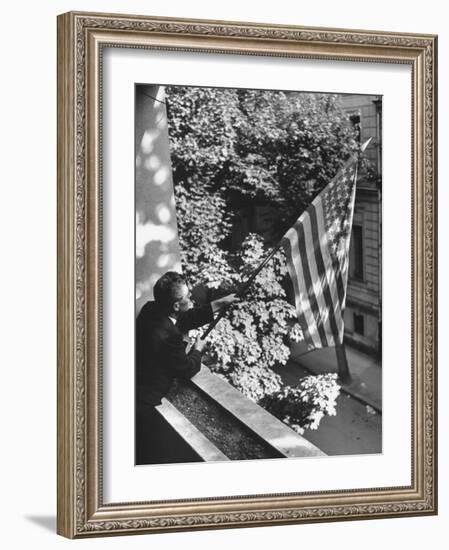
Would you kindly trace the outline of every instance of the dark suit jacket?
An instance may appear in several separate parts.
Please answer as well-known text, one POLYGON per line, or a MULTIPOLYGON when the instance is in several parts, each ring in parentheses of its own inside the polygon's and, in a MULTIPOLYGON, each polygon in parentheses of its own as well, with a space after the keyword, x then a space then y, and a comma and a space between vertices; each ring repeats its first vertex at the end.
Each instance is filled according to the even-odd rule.
POLYGON ((186 344, 183 340, 183 334, 192 329, 197 328, 214 320, 210 304, 200 307, 191 309, 183 313, 175 324, 167 315, 160 311, 155 302, 147 302, 138 315, 136 323, 136 373, 137 405, 156 405, 161 402, 161 398, 167 394, 174 379, 179 378, 189 379, 201 369, 201 353, 196 349, 187 354, 185 350, 186 344))

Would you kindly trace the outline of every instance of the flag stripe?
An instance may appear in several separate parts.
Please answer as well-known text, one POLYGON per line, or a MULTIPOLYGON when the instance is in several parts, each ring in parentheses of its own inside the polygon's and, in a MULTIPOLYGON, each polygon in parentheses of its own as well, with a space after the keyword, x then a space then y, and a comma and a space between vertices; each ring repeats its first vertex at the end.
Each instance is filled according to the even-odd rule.
MULTIPOLYGON (((351 230, 350 230, 347 237, 345 245, 345 255, 343 261, 342 274, 343 282, 345 290, 345 295, 344 299, 342 303, 342 310, 346 309, 345 308, 346 298, 346 293, 348 277, 349 265, 349 254, 351 234, 351 230)), ((348 219, 349 227, 352 228, 353 217, 354 213, 355 198, 355 194, 356 188, 353 184, 351 192, 348 198, 347 209, 348 215, 348 219)), ((357 178, 357 164, 355 164, 354 179, 354 183, 357 178)))
MULTIPOLYGON (((320 249, 332 298, 333 310, 335 314, 335 321, 337 326, 339 327, 343 321, 342 316, 340 301, 337 288, 336 279, 333 263, 329 249, 329 245, 324 223, 323 214, 322 202, 320 197, 315 209, 317 218, 317 225, 318 235, 321 236, 320 241, 320 249)), ((340 330, 338 330, 336 334, 340 334, 340 330)), ((339 343, 342 343, 341 338, 339 343)))
POLYGON ((333 269, 327 270, 322 255, 322 245, 321 241, 324 240, 327 247, 327 242, 326 233, 321 233, 321 239, 320 236, 317 211, 320 206, 320 204, 310 209, 311 227, 313 240, 316 244, 314 252, 319 272, 321 273, 323 292, 330 313, 328 317, 330 325, 330 329, 333 337, 334 343, 337 343, 339 339, 339 332, 334 314, 339 310, 339 303, 331 293, 328 277, 332 277, 333 269))
MULTIPOLYGON (((300 258, 299 258, 302 264, 307 291, 317 326, 319 335, 323 346, 327 346, 327 342, 320 311, 317 301, 315 292, 313 290, 313 284, 307 260, 307 253, 305 245, 304 227, 303 224, 298 224, 296 230, 298 238, 298 245, 300 258)), ((296 261, 294 257, 292 261, 296 261)))
MULTIPOLYGON (((329 250, 329 254, 331 258, 333 270, 336 278, 336 285, 340 304, 342 304, 344 300, 345 296, 345 286, 343 281, 340 275, 340 268, 338 260, 334 254, 332 254, 328 245, 329 250)), ((324 203, 322 207, 325 207, 324 203)), ((324 223, 325 227, 326 227, 325 221, 324 223)))
POLYGON ((298 245, 298 236, 295 228, 292 228, 289 236, 291 248, 291 264, 297 275, 297 280, 299 292, 296 298, 296 303, 297 309, 304 312, 307 323, 305 328, 309 331, 314 347, 321 347, 321 342, 318 329, 309 295, 307 291, 306 281, 304 276, 303 267, 300 257, 300 253, 298 245))
POLYGON ((315 207, 311 207, 304 217, 303 225, 304 229, 306 251, 312 279, 314 282, 314 292, 317 299, 324 330, 326 335, 327 345, 333 345, 334 334, 338 334, 334 330, 335 326, 332 326, 333 316, 332 314, 333 306, 328 288, 325 269, 323 269, 323 264, 319 244, 319 240, 316 229, 316 218, 315 207))
POLYGON ((296 307, 296 310, 299 322, 303 332, 304 337, 308 345, 313 347, 317 347, 317 340, 312 336, 316 334, 316 330, 310 331, 308 327, 312 326, 314 323, 313 317, 308 316, 306 319, 306 312, 310 312, 310 307, 309 309, 301 307, 301 294, 298 283, 300 278, 295 265, 291 260, 293 256, 292 251, 292 244, 289 237, 286 235, 284 242, 286 249, 287 259, 287 263, 294 290, 296 307))

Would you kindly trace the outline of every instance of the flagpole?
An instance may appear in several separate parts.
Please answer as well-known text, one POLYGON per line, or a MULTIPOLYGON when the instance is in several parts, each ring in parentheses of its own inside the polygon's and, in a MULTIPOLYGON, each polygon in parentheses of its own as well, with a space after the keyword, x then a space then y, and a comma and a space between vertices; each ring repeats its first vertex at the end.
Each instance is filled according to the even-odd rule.
MULTIPOLYGON (((243 295, 256 277, 272 258, 282 245, 282 238, 277 245, 273 247, 269 253, 257 268, 254 270, 236 293, 236 296, 239 297, 243 295)), ((202 339, 205 339, 208 335, 227 312, 230 308, 232 304, 229 304, 221 310, 217 316, 209 325, 207 329, 203 335, 202 334, 202 339)))
POLYGON ((344 384, 349 384, 352 380, 350 372, 346 353, 346 349, 344 343, 338 344, 335 347, 338 369, 338 374, 340 381, 344 384))

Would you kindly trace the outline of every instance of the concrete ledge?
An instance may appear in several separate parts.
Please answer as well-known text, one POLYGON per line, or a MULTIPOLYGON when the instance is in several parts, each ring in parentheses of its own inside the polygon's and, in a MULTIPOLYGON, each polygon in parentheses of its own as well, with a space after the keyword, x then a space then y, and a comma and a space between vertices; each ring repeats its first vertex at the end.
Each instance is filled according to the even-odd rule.
POLYGON ((203 365, 201 371, 192 378, 191 382, 204 393, 214 400, 254 434, 285 457, 306 457, 327 456, 320 449, 298 434, 264 409, 242 394, 230 384, 214 374, 203 365))
POLYGON ((167 399, 163 398, 161 404, 155 408, 159 413, 171 426, 177 433, 192 449, 198 456, 200 460, 207 461, 229 461, 228 457, 225 455, 207 438, 181 413, 167 399))

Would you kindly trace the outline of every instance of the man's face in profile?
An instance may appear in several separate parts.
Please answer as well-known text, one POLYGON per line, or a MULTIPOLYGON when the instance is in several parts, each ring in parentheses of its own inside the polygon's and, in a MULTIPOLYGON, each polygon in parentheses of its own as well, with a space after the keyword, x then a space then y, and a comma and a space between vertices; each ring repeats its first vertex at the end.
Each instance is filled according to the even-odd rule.
POLYGON ((188 310, 192 308, 193 306, 190 295, 190 291, 187 285, 183 284, 180 290, 180 298, 176 301, 174 305, 174 309, 177 313, 181 313, 188 310))

